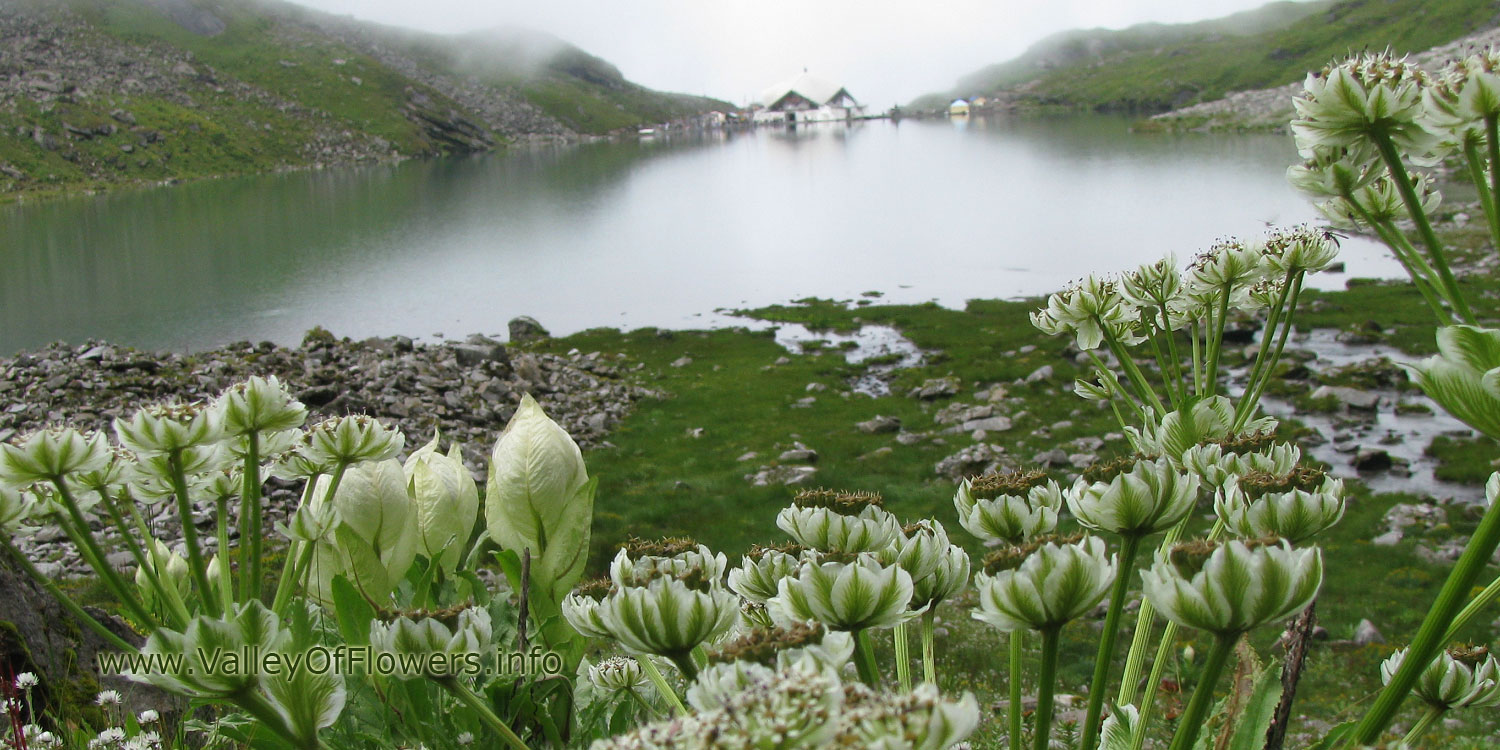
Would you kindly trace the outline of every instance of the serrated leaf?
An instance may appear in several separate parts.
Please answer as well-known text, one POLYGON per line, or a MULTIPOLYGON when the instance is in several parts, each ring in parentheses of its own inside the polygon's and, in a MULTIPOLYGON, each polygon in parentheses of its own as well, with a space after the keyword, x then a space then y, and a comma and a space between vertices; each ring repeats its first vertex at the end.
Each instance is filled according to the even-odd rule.
POLYGON ((1261 750, 1264 746, 1265 738, 1282 695, 1282 688, 1279 669, 1274 664, 1266 667, 1258 676, 1248 700, 1244 703, 1229 746, 1231 750, 1261 750))

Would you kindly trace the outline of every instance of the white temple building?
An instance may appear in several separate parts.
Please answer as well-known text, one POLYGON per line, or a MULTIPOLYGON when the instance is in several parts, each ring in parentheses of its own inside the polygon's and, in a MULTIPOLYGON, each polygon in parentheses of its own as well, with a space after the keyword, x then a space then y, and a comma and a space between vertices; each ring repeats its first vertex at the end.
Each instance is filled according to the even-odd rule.
POLYGON ((762 91, 752 105, 754 124, 789 124, 840 121, 864 117, 865 106, 858 103, 846 89, 804 71, 795 78, 762 91))

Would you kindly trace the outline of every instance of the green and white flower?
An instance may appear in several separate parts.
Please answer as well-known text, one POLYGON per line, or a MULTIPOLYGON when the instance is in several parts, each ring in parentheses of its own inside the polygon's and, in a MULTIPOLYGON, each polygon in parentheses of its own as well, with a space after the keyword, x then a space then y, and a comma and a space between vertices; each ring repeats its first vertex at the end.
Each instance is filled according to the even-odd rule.
POLYGON ((12 443, 0 444, 0 482, 15 488, 24 488, 33 484, 60 481, 74 474, 98 471, 108 465, 112 452, 102 433, 92 433, 86 437, 74 429, 49 428, 36 431, 12 443))
POLYGON ((877 552, 876 556, 882 565, 896 565, 907 571, 915 582, 929 577, 935 573, 950 545, 949 539, 943 526, 935 520, 929 519, 914 523, 900 531, 896 540, 891 546, 877 552))
MULTIPOLYGON (((1186 410, 1171 411, 1157 419, 1148 420, 1142 428, 1126 427, 1126 435, 1134 450, 1144 455, 1162 455, 1180 467, 1187 451, 1201 443, 1222 440, 1229 437, 1235 417, 1234 404, 1225 396, 1215 396, 1198 401, 1186 410)), ((1242 428, 1244 432, 1253 433, 1269 432, 1275 430, 1276 420, 1270 416, 1252 420, 1242 428)))
POLYGON ((833 630, 856 631, 871 628, 886 628, 911 619, 917 614, 908 610, 914 590, 910 574, 898 566, 882 566, 872 555, 864 554, 850 562, 822 561, 806 564, 796 577, 785 578, 780 583, 778 595, 766 603, 775 621, 785 626, 798 621, 814 620, 833 630))
POLYGON ((1158 553, 1154 566, 1142 572, 1145 596, 1168 620, 1221 636, 1233 636, 1288 618, 1306 608, 1320 589, 1323 575, 1321 551, 1316 548, 1294 549, 1284 541, 1275 545, 1248 545, 1240 540, 1214 546, 1202 542, 1180 545, 1167 554, 1158 553))
POLYGON ((1378 132, 1389 138, 1401 152, 1420 157, 1428 156, 1438 145, 1436 137, 1424 127, 1423 93, 1430 83, 1429 76, 1404 58, 1396 58, 1388 52, 1367 52, 1307 76, 1302 94, 1292 99, 1296 115, 1290 126, 1300 153, 1306 158, 1313 158, 1334 148, 1347 147, 1369 141, 1378 132))
POLYGON ((962 547, 951 545, 940 557, 937 566, 932 574, 913 581, 913 594, 910 606, 916 610, 927 610, 962 593, 969 585, 971 562, 969 555, 962 547))
POLYGON ((964 480, 955 495, 954 503, 961 525, 972 534, 982 539, 1017 544, 1056 529, 1058 514, 1064 503, 1063 493, 1055 481, 1038 472, 1013 472, 964 480))
POLYGON ((775 679, 777 670, 757 662, 746 660, 738 660, 729 662, 712 664, 703 669, 686 691, 687 704, 695 710, 704 712, 719 708, 730 701, 733 697, 758 684, 768 683, 775 679))
POLYGON ((891 545, 900 533, 900 524, 892 514, 874 505, 867 505, 856 515, 846 515, 828 507, 788 507, 779 512, 776 520, 777 526, 791 536, 800 545, 818 550, 845 553, 874 552, 891 545))
POLYGON ((1313 273, 1326 269, 1337 256, 1339 249, 1335 237, 1325 231, 1317 230, 1305 225, 1286 229, 1279 229, 1271 233, 1264 243, 1263 252, 1270 269, 1277 276, 1299 273, 1313 273))
POLYGON ((944 750, 965 739, 977 728, 980 718, 979 706, 972 693, 964 693, 956 702, 943 698, 934 684, 922 683, 909 694, 877 695, 855 687, 845 706, 846 736, 863 742, 860 746, 877 750, 944 750))
MULTIPOLYGON (((1487 707, 1500 705, 1500 666, 1493 655, 1483 648, 1456 648, 1441 652, 1421 673, 1414 689, 1415 694, 1430 706, 1445 710, 1468 707, 1487 707)), ((1388 684, 1405 659, 1408 650, 1403 648, 1394 653, 1382 663, 1380 668, 1382 683, 1388 684)))
POLYGON ((595 611, 609 634, 633 653, 664 656, 679 661, 696 647, 728 631, 736 621, 740 603, 735 595, 716 586, 692 586, 673 578, 658 578, 646 586, 621 589, 600 601, 595 611))
POLYGON ((482 608, 472 607, 460 612, 451 624, 432 616, 414 620, 403 615, 390 622, 373 621, 370 626, 369 643, 376 651, 395 655, 396 675, 404 679, 425 676, 439 679, 456 677, 473 669, 472 658, 490 651, 493 631, 489 613, 482 608))
POLYGON ((1120 292, 1115 282, 1091 276, 1049 297, 1047 307, 1031 313, 1030 318, 1034 327, 1049 335, 1074 334, 1079 349, 1090 350, 1099 348, 1104 342, 1107 334, 1124 343, 1133 343, 1140 340, 1133 330, 1139 314, 1120 292))
MULTIPOLYGON (((145 551, 145 557, 151 572, 163 586, 173 586, 179 597, 186 597, 191 587, 190 573, 187 561, 181 556, 173 552, 163 543, 151 538, 145 551)), ((148 607, 156 606, 156 593, 146 569, 137 568, 134 580, 143 600, 148 607)))
POLYGON ((1245 292, 1265 277, 1265 268, 1262 262, 1262 247, 1231 239, 1217 242, 1206 252, 1197 256, 1189 266, 1186 275, 1185 292, 1187 296, 1219 299, 1227 290, 1231 295, 1231 306, 1238 307, 1243 305, 1245 292))
POLYGON ((626 656, 612 656, 588 667, 588 679, 591 685, 599 690, 610 694, 635 691, 645 688, 648 682, 640 663, 634 658, 626 656))
POLYGON ((341 465, 346 466, 363 462, 385 461, 394 458, 404 446, 404 435, 398 430, 388 428, 377 420, 365 414, 327 419, 312 426, 305 435, 304 443, 298 451, 302 459, 322 472, 329 472, 341 465))
POLYGON ((1094 530, 1129 536, 1145 536, 1174 526, 1193 509, 1200 482, 1196 475, 1180 473, 1168 459, 1137 460, 1130 471, 1121 473, 1108 482, 1089 483, 1080 479, 1066 495, 1069 508, 1083 526, 1094 530))
POLYGON ((224 618, 196 617, 183 632, 161 627, 148 638, 142 650, 143 655, 161 655, 155 665, 164 669, 125 674, 132 680, 149 683, 175 694, 195 698, 224 699, 259 689, 264 678, 259 669, 225 669, 215 661, 225 654, 243 654, 248 649, 264 653, 282 652, 291 639, 291 634, 281 623, 278 617, 257 600, 252 599, 224 618), (181 669, 165 671, 174 665, 181 669))
POLYGON ((1463 325, 1438 328, 1437 337, 1438 354, 1410 367, 1420 388, 1452 415, 1490 437, 1500 439, 1500 330, 1463 325))
POLYGON ((401 463, 391 460, 359 464, 346 469, 331 501, 325 499, 332 477, 320 476, 312 494, 312 514, 326 513, 323 505, 332 503, 341 522, 335 527, 332 541, 319 542, 312 565, 314 591, 322 601, 331 601, 333 576, 343 575, 368 597, 378 601, 390 593, 415 559, 417 532, 413 503, 408 495, 401 463))
POLYGON ((1254 498, 1241 487, 1241 477, 1231 475, 1223 487, 1216 493, 1215 510, 1230 531, 1243 538, 1278 537, 1296 545, 1335 525, 1343 516, 1345 505, 1342 479, 1327 478, 1321 487, 1310 490, 1294 488, 1281 492, 1266 492, 1254 498))
POLYGON ((479 500, 476 482, 464 465, 460 445, 452 442, 446 455, 438 452, 439 435, 435 434, 431 442, 411 454, 402 467, 415 514, 416 536, 416 551, 433 561, 449 574, 468 553, 469 541, 478 516, 479 500))
POLYGON ((1181 457, 1183 468, 1199 477, 1205 487, 1222 487, 1231 475, 1243 476, 1253 473, 1284 475, 1294 470, 1302 458, 1300 448, 1294 444, 1283 442, 1272 442, 1270 433, 1248 433, 1234 439, 1204 443, 1188 449, 1181 457))
POLYGON ((619 587, 643 586, 660 577, 679 577, 694 571, 706 580, 721 584, 728 564, 724 553, 714 553, 706 546, 689 540, 667 539, 660 542, 639 542, 628 544, 617 553, 610 566, 610 579, 619 587), (631 551, 638 552, 633 558, 631 551))
POLYGON ((188 448, 215 444, 225 439, 222 417, 218 411, 200 403, 165 403, 148 406, 138 410, 127 420, 117 418, 114 422, 115 433, 122 446, 142 457, 171 453, 188 448))
POLYGON ((1004 631, 1054 629, 1083 615, 1094 607, 1105 597, 1117 573, 1117 563, 1112 555, 1107 555, 1104 541, 1096 537, 1086 537, 1073 544, 1045 543, 1036 548, 1018 567, 993 574, 982 572, 976 575, 974 584, 979 596, 979 607, 972 617, 1004 631))
POLYGON ((1467 140, 1479 141, 1485 137, 1486 119, 1500 118, 1500 71, 1500 52, 1493 47, 1489 47, 1465 58, 1450 61, 1423 92, 1425 123, 1429 130, 1442 134, 1451 142, 1460 144, 1467 140))
POLYGON ((490 538, 503 548, 517 553, 530 550, 533 585, 540 586, 552 601, 559 601, 581 579, 588 554, 596 482, 589 478, 579 447, 562 427, 546 415, 538 403, 528 393, 499 437, 492 451, 485 496, 485 516, 490 538))
POLYGON ((0 534, 12 535, 22 523, 33 514, 37 507, 36 499, 32 494, 26 491, 13 489, 0 484, 0 534))
POLYGON ((300 428, 306 420, 307 411, 274 376, 267 378, 254 376, 232 386, 214 402, 213 409, 217 411, 224 431, 230 436, 243 436, 253 433, 286 431, 300 428))
POLYGON ((780 580, 797 574, 804 562, 799 555, 773 548, 757 547, 744 556, 740 566, 729 571, 727 584, 729 588, 747 600, 761 604, 778 594, 780 580))

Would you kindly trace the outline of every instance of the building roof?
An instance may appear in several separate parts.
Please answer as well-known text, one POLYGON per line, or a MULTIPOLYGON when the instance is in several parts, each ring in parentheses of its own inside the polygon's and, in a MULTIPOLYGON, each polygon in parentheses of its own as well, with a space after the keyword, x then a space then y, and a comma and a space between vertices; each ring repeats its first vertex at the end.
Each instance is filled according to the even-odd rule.
POLYGON ((841 93, 853 99, 843 87, 832 83, 804 71, 792 79, 763 90, 754 102, 761 107, 771 107, 790 94, 796 94, 820 107, 838 97, 841 93))

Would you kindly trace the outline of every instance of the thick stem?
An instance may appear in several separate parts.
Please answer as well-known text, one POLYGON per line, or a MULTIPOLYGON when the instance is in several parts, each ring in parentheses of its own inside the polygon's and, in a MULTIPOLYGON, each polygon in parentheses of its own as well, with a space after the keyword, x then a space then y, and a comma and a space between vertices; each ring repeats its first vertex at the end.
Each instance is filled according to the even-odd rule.
POLYGON ((936 603, 923 614, 921 632, 921 643, 925 682, 935 685, 937 680, 936 673, 934 641, 935 631, 935 611, 936 603))
POLYGON ((1446 712, 1445 707, 1430 705, 1428 709, 1404 737, 1401 742, 1400 747, 1404 749, 1418 746, 1414 744, 1429 728, 1434 722, 1446 712))
MULTIPOLYGON (((1145 652, 1149 641, 1154 615, 1154 607, 1149 600, 1143 598, 1138 614, 1130 651, 1128 652, 1120 689, 1118 702, 1122 705, 1134 703, 1135 692, 1144 666, 1145 652)), ((1158 548, 1158 552, 1166 552, 1176 545, 1184 534, 1191 518, 1184 519, 1175 526, 1168 530, 1158 548)))
POLYGON ((1447 632, 1456 615, 1463 607, 1471 590, 1500 541, 1500 502, 1489 507, 1439 593, 1433 605, 1409 646, 1406 658, 1357 726, 1354 741, 1364 744, 1373 744, 1393 719, 1401 703, 1415 684, 1421 673, 1444 645, 1447 632))
MULTIPOLYGON (((1237 433, 1254 413, 1256 407, 1281 358, 1292 327, 1292 317, 1291 312, 1295 309, 1299 299, 1303 280, 1303 276, 1300 272, 1290 283, 1292 287, 1285 321, 1266 369, 1258 380, 1252 379, 1251 386, 1238 406, 1241 411, 1237 415, 1232 433, 1237 433)), ((1265 345, 1264 340, 1262 344, 1263 350, 1265 345)))
POLYGON ((133 654, 139 653, 137 648, 124 640, 85 611, 55 584, 51 578, 42 576, 27 557, 15 547, 8 534, 0 533, 0 542, 12 559, 32 580, 40 585, 74 617, 120 651, 133 654))
POLYGON ((1200 396, 1204 393, 1202 366, 1202 353, 1203 346, 1201 325, 1195 318, 1191 325, 1191 341, 1192 349, 1191 360, 1193 376, 1194 394, 1200 396))
MULTIPOLYGON (((243 482, 241 492, 240 527, 240 552, 241 556, 239 601, 243 603, 260 597, 263 584, 261 559, 262 549, 262 514, 259 445, 259 433, 252 431, 245 435, 245 454, 243 464, 243 482)), ((221 556, 227 555, 227 550, 220 550, 221 556)))
POLYGON ((1148 403, 1160 414, 1166 413, 1166 408, 1129 353, 1110 332, 1108 328, 1100 324, 1104 332, 1104 340, 1122 367, 1140 396, 1143 403, 1148 403))
POLYGON ((1232 652, 1238 635, 1217 635, 1205 663, 1199 683, 1196 687, 1190 701, 1180 719, 1177 731, 1170 746, 1170 750, 1187 750, 1193 747, 1211 706, 1215 686, 1232 652))
POLYGON ((1500 224, 1496 223, 1496 207, 1494 203, 1494 196, 1485 168, 1484 159, 1479 152, 1478 145, 1474 139, 1465 136, 1463 140, 1463 148, 1471 180, 1475 187, 1481 205, 1484 211, 1491 234, 1492 245, 1500 249, 1500 224))
POLYGON ((674 710, 679 715, 687 715, 687 710, 680 698, 667 682, 662 674, 648 656, 642 655, 637 660, 647 678, 653 685, 659 694, 674 710))
POLYGON ((1113 660, 1123 606, 1129 583, 1134 562, 1142 537, 1138 535, 1129 535, 1122 538, 1118 572, 1114 582, 1089 690, 1089 696, 1080 748, 1093 748, 1096 744, 1110 667, 1113 660))
POLYGON ((892 631, 898 681, 902 693, 910 692, 912 688, 909 647, 910 643, 906 623, 898 623, 893 627, 892 631))
POLYGON ((1212 336, 1207 354, 1207 370, 1204 383, 1204 394, 1210 397, 1216 395, 1219 364, 1222 352, 1223 337, 1227 324, 1227 318, 1229 307, 1229 301, 1232 291, 1230 285, 1226 284, 1223 288, 1217 318, 1211 331, 1212 336))
POLYGON ((1009 666, 1008 707, 1007 711, 1009 744, 1010 750, 1021 750, 1023 746, 1022 703, 1023 692, 1022 687, 1024 644, 1025 631, 1017 630, 1009 632, 1009 666))
MULTIPOLYGON (((130 589, 114 568, 97 542, 83 514, 64 481, 57 477, 52 483, 67 511, 74 533, 70 534, 76 546, 93 559, 93 566, 130 615, 142 626, 153 630, 159 623, 146 609, 134 591, 130 589)), ((60 524, 67 532, 69 524, 60 524)))
POLYGON ((1124 397, 1138 416, 1144 421, 1145 413, 1140 403, 1122 387, 1120 387, 1117 379, 1112 379, 1112 373, 1100 357, 1089 350, 1088 354, 1100 375, 1101 382, 1105 382, 1106 386, 1113 382, 1112 391, 1124 397))
MULTIPOLYGON (((1258 350, 1247 380, 1245 395, 1249 396, 1256 391, 1257 384, 1266 372, 1266 359, 1287 301, 1295 271, 1289 270, 1283 281, 1276 303, 1269 311, 1258 350)), ((1248 399, 1243 398, 1236 406, 1236 425, 1241 424, 1250 411, 1247 405, 1248 399)), ((1290 327, 1290 310, 1287 310, 1287 327, 1290 327)), ((1274 372, 1274 363, 1269 371, 1274 372)), ((1237 426, 1232 432, 1238 432, 1237 426)))
POLYGON ((1034 725, 1033 750, 1048 750, 1050 746, 1050 737, 1056 676, 1060 642, 1060 626, 1054 626, 1042 630, 1042 649, 1038 683, 1038 694, 1034 725))
POLYGON ((1465 627, 1482 611, 1490 604, 1500 597, 1500 578, 1497 578, 1465 605, 1464 609, 1454 618, 1442 640, 1445 644, 1458 640, 1458 634, 1465 627))
POLYGON ((175 449, 168 455, 173 491, 176 498, 190 573, 204 603, 204 609, 211 615, 216 617, 222 612, 213 596, 206 573, 206 566, 202 554, 193 515, 193 507, 181 461, 181 449, 175 449))
POLYGON ((1500 204, 1495 203, 1500 200, 1500 119, 1488 114, 1485 118, 1487 148, 1489 157, 1490 187, 1490 210, 1486 218, 1490 228, 1495 250, 1500 251, 1500 204))
MULTIPOLYGON (((174 629, 184 630, 191 619, 191 615, 175 583, 162 578, 161 572, 166 569, 166 559, 158 550, 157 544, 152 543, 149 550, 151 565, 148 571, 148 578, 154 580, 158 585, 158 593, 165 597, 168 607, 174 619, 174 629)), ((143 539, 150 540, 154 538, 134 502, 124 503, 138 531, 143 539)))
POLYGON ((854 631, 854 658, 859 677, 869 687, 878 687, 880 680, 880 674, 874 654, 874 648, 867 629, 854 631))
POLYGON ((281 615, 291 596, 296 582, 300 581, 306 560, 303 558, 310 558, 314 548, 309 544, 304 550, 304 541, 294 539, 289 546, 281 577, 275 593, 271 610, 281 615))
POLYGON ((1447 299, 1462 321, 1471 325, 1476 323, 1475 316, 1463 296, 1447 262, 1445 249, 1437 237, 1424 210, 1393 142, 1387 133, 1377 132, 1372 134, 1372 138, 1377 146, 1408 211, 1431 257, 1431 262, 1437 271, 1447 299))
POLYGON ((447 690, 466 706, 477 714, 483 722, 497 733, 506 744, 514 750, 529 750, 529 748, 513 730, 494 713, 490 706, 464 684, 455 679, 450 678, 436 681, 441 687, 447 690))
POLYGON ((692 657, 691 652, 668 655, 669 660, 677 667, 687 683, 691 683, 696 680, 699 670, 692 657))
POLYGON ((228 497, 219 497, 215 500, 217 521, 217 542, 218 546, 217 559, 220 565, 218 583, 221 609, 227 613, 233 611, 234 596, 233 579, 230 562, 228 525, 229 507, 228 497))

